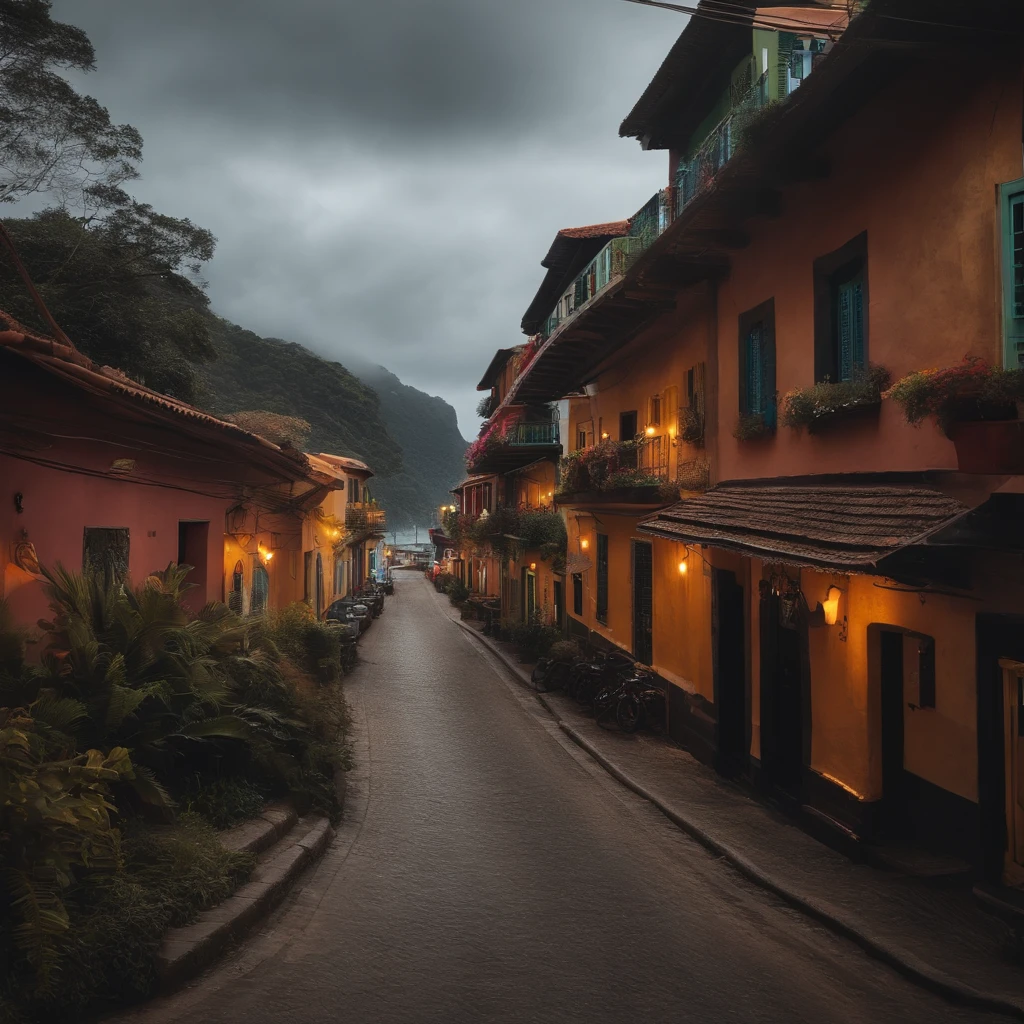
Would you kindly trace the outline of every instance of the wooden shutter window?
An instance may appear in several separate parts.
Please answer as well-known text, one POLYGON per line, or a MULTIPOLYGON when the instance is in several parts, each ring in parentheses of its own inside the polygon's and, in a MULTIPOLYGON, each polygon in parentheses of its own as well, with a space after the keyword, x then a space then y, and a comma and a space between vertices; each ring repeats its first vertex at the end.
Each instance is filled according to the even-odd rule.
POLYGON ((859 273, 852 278, 839 283, 836 290, 837 356, 837 380, 848 381, 865 366, 863 298, 863 274, 859 273))

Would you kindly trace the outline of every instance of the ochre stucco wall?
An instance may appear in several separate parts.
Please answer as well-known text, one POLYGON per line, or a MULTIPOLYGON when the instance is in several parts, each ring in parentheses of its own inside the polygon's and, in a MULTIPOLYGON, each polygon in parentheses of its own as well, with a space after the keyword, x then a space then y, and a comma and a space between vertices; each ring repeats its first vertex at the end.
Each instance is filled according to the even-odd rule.
POLYGON ((719 292, 720 480, 843 472, 955 468, 954 448, 930 422, 917 429, 905 425, 898 407, 885 401, 880 419, 815 437, 780 426, 775 439, 738 443, 731 435, 739 410, 738 315, 774 297, 776 325, 776 381, 779 394, 814 383, 813 261, 867 231, 869 361, 887 367, 896 379, 912 370, 955 363, 968 353, 1001 362, 998 184, 1022 176, 1020 68, 1003 71, 972 89, 943 65, 930 70, 904 77, 861 109, 825 146, 832 172, 827 179, 791 186, 783 192, 783 216, 750 222, 751 245, 734 253, 731 272, 719 292))

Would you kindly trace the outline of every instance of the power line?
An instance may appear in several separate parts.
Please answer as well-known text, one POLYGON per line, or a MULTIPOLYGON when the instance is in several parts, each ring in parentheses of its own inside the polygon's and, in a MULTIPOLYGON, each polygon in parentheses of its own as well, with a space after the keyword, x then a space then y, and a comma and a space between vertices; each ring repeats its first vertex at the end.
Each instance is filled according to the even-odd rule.
MULTIPOLYGON (((722 3, 713 7, 695 7, 669 2, 669 0, 624 0, 636 4, 664 9, 710 21, 750 28, 759 28, 771 31, 796 31, 811 30, 828 34, 836 30, 834 26, 792 18, 782 18, 756 14, 755 10, 738 4, 722 3), (734 12, 718 8, 734 8, 734 12)), ((848 12, 846 5, 831 5, 818 9, 848 12)))

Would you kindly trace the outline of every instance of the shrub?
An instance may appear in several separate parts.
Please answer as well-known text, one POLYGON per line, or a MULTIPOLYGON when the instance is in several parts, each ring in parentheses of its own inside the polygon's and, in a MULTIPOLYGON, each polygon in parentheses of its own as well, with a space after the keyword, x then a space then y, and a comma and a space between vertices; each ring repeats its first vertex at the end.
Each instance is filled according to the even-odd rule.
POLYGON ((888 371, 880 367, 871 367, 867 370, 856 371, 850 380, 838 382, 825 381, 806 388, 798 388, 788 392, 783 401, 782 423, 797 430, 806 427, 812 430, 821 422, 841 411, 853 408, 880 404, 882 393, 888 385, 890 378, 888 371))
POLYGON ((571 664, 583 655, 579 646, 575 641, 567 640, 560 640, 552 644, 548 652, 548 656, 555 662, 561 664, 571 664))
POLYGON ((451 603, 457 604, 466 600, 469 596, 470 592, 467 586, 461 580, 456 577, 452 577, 452 580, 448 586, 447 591, 451 603))
POLYGON ((975 357, 966 357, 961 363, 950 367, 917 371, 896 382, 885 394, 901 406, 908 424, 919 425, 926 417, 933 417, 947 435, 952 427, 958 421, 1017 418, 1016 404, 1024 399, 1024 370, 993 367, 975 357))
POLYGON ((760 413, 740 414, 732 435, 739 441, 753 440, 769 436, 774 433, 774 426, 768 423, 764 415, 760 413))
POLYGON ((203 910, 223 900, 248 878, 255 863, 254 855, 224 850, 213 827, 195 814, 183 814, 174 824, 158 825, 137 820, 127 823, 122 835, 123 867, 118 872, 76 887, 68 902, 70 924, 59 952, 59 984, 41 989, 25 961, 15 962, 7 978, 8 996, 32 1021, 77 1020, 89 1013, 151 995, 156 988, 155 956, 167 928, 188 924, 203 910))
POLYGON ((198 814, 220 831, 243 821, 258 817, 263 811, 266 801, 263 792, 251 781, 243 778, 225 777, 207 783, 197 779, 183 797, 180 805, 185 812, 198 814))
POLYGON ((554 643, 560 639, 561 633, 556 627, 543 625, 539 623, 512 624, 508 629, 508 634, 511 641, 518 649, 520 654, 524 659, 534 661, 546 655, 554 643))
POLYGON ((322 683, 337 682, 344 674, 341 662, 341 642, 335 631, 327 624, 317 620, 312 609, 303 602, 297 602, 280 611, 270 611, 266 613, 262 627, 265 637, 270 640, 277 649, 294 664, 322 683))

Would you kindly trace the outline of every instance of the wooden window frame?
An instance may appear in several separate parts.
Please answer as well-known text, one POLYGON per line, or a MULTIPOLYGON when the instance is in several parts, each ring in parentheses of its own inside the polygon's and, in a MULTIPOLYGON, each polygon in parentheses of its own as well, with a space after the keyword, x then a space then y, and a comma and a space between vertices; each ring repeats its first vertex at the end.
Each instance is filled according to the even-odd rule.
POLYGON ((863 353, 865 370, 870 362, 870 303, 868 263, 868 236, 866 230, 834 251, 816 259, 813 265, 814 321, 814 382, 839 381, 839 364, 836 291, 839 285, 858 274, 862 275, 863 331, 863 353))

